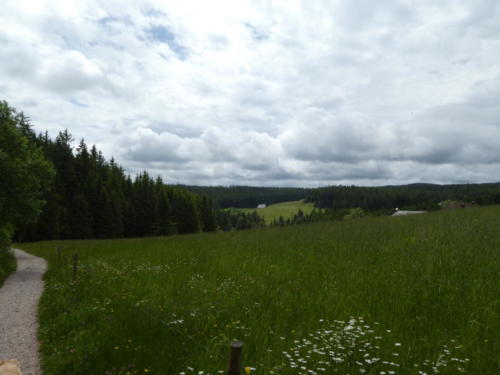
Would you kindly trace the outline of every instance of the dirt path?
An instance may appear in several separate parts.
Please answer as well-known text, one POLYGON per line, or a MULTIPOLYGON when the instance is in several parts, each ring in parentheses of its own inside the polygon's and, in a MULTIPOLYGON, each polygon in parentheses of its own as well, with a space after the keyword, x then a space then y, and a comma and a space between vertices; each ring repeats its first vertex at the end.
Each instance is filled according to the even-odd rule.
POLYGON ((37 315, 37 309, 39 298, 43 290, 43 284, 42 277, 47 267, 44 259, 28 254, 23 251, 14 249, 17 260, 17 271, 8 278, 0 290, 0 359, 8 359, 15 358, 20 362, 23 375, 37 375, 41 374, 39 365, 37 332, 38 328, 37 315))

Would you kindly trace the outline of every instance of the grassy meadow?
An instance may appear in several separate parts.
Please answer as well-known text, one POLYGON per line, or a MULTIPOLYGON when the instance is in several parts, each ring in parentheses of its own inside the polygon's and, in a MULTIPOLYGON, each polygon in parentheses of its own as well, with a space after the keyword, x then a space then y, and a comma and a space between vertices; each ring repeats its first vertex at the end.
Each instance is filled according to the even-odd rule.
POLYGON ((285 220, 290 219, 301 209, 305 214, 309 214, 312 211, 314 207, 313 203, 306 203, 302 200, 297 201, 292 201, 279 203, 270 205, 265 208, 261 209, 249 208, 241 209, 237 209, 247 213, 251 213, 255 211, 263 218, 266 224, 271 224, 274 219, 278 219, 281 215, 285 220))
POLYGON ((238 338, 245 343, 243 363, 254 374, 476 374, 499 374, 499 336, 500 206, 449 212, 439 212, 407 217, 373 217, 341 222, 310 224, 236 232, 138 239, 39 242, 15 245, 50 261, 39 312, 42 364, 45 375, 92 374, 225 374, 230 341, 238 338), (72 282, 71 255, 79 252, 80 262, 76 282, 72 282))

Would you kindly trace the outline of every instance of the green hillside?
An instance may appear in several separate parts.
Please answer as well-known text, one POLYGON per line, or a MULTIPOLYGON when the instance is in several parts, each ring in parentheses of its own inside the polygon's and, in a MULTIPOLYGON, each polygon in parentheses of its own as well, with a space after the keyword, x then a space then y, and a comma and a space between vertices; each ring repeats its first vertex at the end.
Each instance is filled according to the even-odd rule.
POLYGON ((500 286, 498 282, 500 238, 500 206, 404 217, 373 217, 340 222, 327 222, 235 232, 119 240, 62 241, 17 244, 21 248, 48 259, 49 267, 39 312, 42 363, 45 375, 86 374, 218 374, 226 371, 229 342, 235 339, 245 341, 243 364, 254 368, 253 374, 435 374, 498 374, 500 286), (80 260, 76 281, 72 282, 72 254, 79 252, 80 260))
POLYGON ((258 209, 252 208, 238 209, 244 212, 250 213, 256 211, 260 216, 264 218, 266 224, 271 224, 275 218, 277 220, 280 216, 284 219, 290 219, 301 209, 305 214, 309 214, 313 210, 314 206, 312 203, 304 203, 303 199, 297 201, 293 201, 280 203, 269 205, 264 208, 258 209))

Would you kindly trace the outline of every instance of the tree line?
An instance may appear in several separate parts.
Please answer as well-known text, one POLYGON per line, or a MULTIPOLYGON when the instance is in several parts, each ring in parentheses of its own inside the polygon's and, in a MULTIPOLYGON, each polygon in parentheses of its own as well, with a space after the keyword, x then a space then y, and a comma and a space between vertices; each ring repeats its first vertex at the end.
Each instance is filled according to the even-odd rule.
POLYGON ((179 187, 165 184, 160 177, 153 178, 145 171, 132 178, 112 159, 108 161, 93 145, 90 149, 83 139, 73 148, 73 139, 68 130, 61 131, 53 141, 47 133, 35 134, 28 119, 23 113, 18 113, 5 102, 0 102, 0 243, 7 244, 13 235, 17 241, 133 237, 166 235, 178 233, 192 233, 218 230, 217 213, 211 198, 193 193, 179 187))
POLYGON ((213 199, 215 205, 219 208, 256 208, 258 204, 264 203, 268 205, 278 203, 289 201, 303 200, 311 189, 302 188, 276 187, 231 186, 201 186, 179 185, 192 192, 208 196, 213 199))
POLYGON ((20 226, 27 222, 33 222, 42 209, 44 203, 42 194, 48 187, 54 175, 54 171, 51 165, 44 157, 43 152, 28 139, 31 134, 25 115, 16 112, 3 101, 0 101, 0 286, 6 276, 15 269, 15 262, 8 250, 14 231, 20 226))
POLYGON ((216 214, 212 200, 173 186, 166 185, 160 177, 153 178, 145 171, 132 178, 111 158, 108 162, 95 146, 88 147, 82 138, 75 150, 72 146, 73 139, 70 133, 66 130, 60 132, 54 141, 46 133, 37 135, 31 132, 30 140, 38 146, 47 160, 51 162, 56 172, 55 177, 42 197, 46 203, 41 212, 39 219, 34 223, 20 227, 17 233, 17 239, 22 241, 61 239, 113 238, 169 235, 179 233, 194 233, 202 231, 213 231, 217 229, 216 214))
POLYGON ((313 189, 309 191, 306 201, 314 203, 316 207, 336 210, 354 208, 358 207, 371 212, 385 212, 395 208, 415 210, 435 210, 439 209, 438 203, 447 200, 452 200, 468 202, 475 202, 481 205, 500 203, 500 183, 490 183, 488 184, 462 184, 448 185, 426 184, 415 184, 400 186, 367 187, 351 186, 335 186, 313 189))

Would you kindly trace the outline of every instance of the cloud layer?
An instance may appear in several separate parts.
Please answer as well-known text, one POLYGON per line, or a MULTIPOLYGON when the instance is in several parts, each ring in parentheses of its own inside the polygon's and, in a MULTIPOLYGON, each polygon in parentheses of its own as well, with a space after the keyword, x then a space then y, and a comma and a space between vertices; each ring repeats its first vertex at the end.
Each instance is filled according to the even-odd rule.
POLYGON ((107 157, 114 156, 131 174, 145 168, 173 183, 317 186, 331 184, 354 184, 373 185, 418 182, 480 182, 500 180, 500 58, 500 5, 496 0, 460 1, 394 1, 390 0, 312 1, 163 1, 81 0, 68 3, 52 1, 5 0, 0 13, 0 97, 27 113, 39 130, 48 129, 52 135, 67 127, 74 135, 100 147, 107 157))

